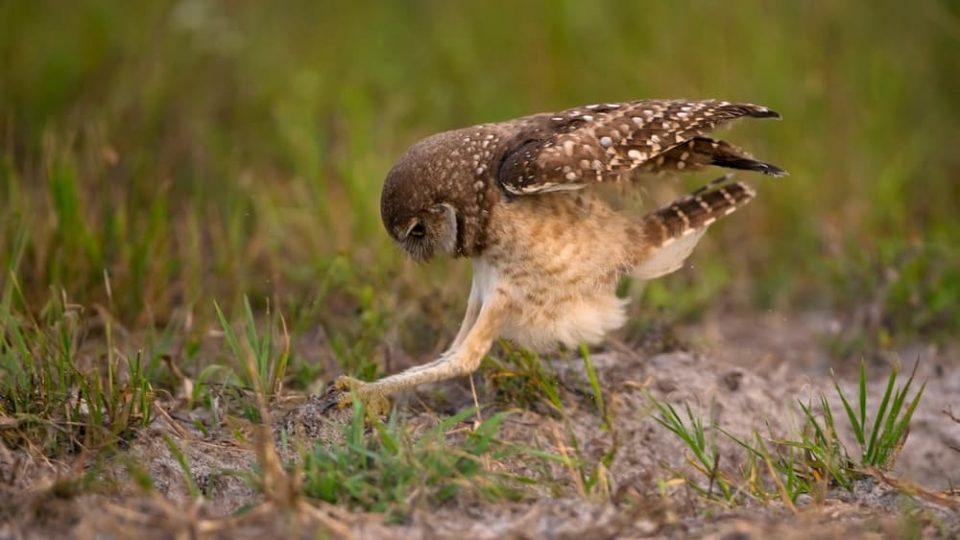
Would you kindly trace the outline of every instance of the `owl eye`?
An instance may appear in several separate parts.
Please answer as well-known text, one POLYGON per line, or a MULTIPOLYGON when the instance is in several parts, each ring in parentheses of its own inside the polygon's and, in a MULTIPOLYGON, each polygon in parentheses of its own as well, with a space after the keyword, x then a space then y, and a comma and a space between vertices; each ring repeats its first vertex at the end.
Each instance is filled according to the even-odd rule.
POLYGON ((424 225, 420 222, 416 222, 408 231, 408 236, 416 238, 421 238, 425 236, 425 229, 424 225))

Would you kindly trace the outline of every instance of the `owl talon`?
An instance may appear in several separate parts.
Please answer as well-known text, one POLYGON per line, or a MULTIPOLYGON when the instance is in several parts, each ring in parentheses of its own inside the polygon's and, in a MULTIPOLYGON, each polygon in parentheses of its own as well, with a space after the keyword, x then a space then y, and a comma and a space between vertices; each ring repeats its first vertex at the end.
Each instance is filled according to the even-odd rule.
POLYGON ((325 395, 321 398, 320 409, 321 414, 325 414, 332 409, 342 410, 351 406, 354 402, 354 396, 363 403, 367 411, 382 416, 389 412, 389 402, 386 397, 375 391, 373 385, 348 376, 339 376, 330 386, 325 395))

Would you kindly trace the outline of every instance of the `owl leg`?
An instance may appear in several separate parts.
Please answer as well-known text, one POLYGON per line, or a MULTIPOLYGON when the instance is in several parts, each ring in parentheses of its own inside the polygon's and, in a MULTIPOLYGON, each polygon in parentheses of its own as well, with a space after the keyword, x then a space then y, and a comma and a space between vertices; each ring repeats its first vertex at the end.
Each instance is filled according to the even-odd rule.
POLYGON ((475 278, 472 283, 466 310, 458 332, 448 351, 456 350, 463 342, 476 322, 481 309, 480 291, 475 278))
POLYGON ((472 292, 467 311, 459 333, 450 349, 432 362, 410 368, 400 373, 389 376, 374 382, 366 383, 350 377, 339 377, 325 398, 321 409, 333 407, 344 408, 352 403, 351 392, 364 402, 372 412, 385 413, 388 409, 387 396, 421 384, 443 380, 469 374, 475 371, 499 332, 503 303, 496 299, 482 305, 478 295, 472 292))

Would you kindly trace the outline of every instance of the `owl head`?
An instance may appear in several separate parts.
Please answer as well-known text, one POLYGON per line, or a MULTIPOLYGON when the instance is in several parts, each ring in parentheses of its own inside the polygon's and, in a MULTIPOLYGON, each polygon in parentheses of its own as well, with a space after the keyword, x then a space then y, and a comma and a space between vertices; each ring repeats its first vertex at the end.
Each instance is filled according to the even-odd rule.
POLYGON ((487 126, 476 126, 437 134, 419 141, 404 153, 387 175, 381 195, 381 217, 387 231, 400 247, 418 261, 425 261, 439 254, 457 257, 474 257, 484 249, 491 207, 501 198, 494 170, 509 146, 502 143, 498 134, 487 126))
POLYGON ((381 195, 381 218, 388 233, 399 246, 415 260, 423 263, 438 254, 456 256, 458 249, 458 211, 456 198, 445 185, 449 186, 449 181, 436 181, 443 177, 429 159, 410 159, 406 156, 395 165, 386 178, 381 195))

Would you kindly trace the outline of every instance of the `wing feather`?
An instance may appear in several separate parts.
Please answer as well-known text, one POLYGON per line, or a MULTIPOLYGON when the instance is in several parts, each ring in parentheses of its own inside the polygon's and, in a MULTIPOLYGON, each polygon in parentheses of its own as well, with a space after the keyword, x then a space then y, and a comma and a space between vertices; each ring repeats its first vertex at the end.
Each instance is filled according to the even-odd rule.
POLYGON ((515 148, 505 155, 498 172, 498 180, 508 192, 518 195, 582 188, 592 183, 616 180, 637 168, 654 172, 671 168, 681 170, 689 163, 689 170, 708 165, 716 165, 749 169, 777 175, 786 174, 780 168, 751 159, 749 155, 730 144, 703 137, 708 132, 723 124, 742 117, 779 118, 779 113, 758 105, 720 101, 646 100, 626 103, 595 105, 571 109, 557 113, 536 115, 522 120, 526 125, 524 135, 515 148), (670 152, 689 142, 691 151, 670 152))

